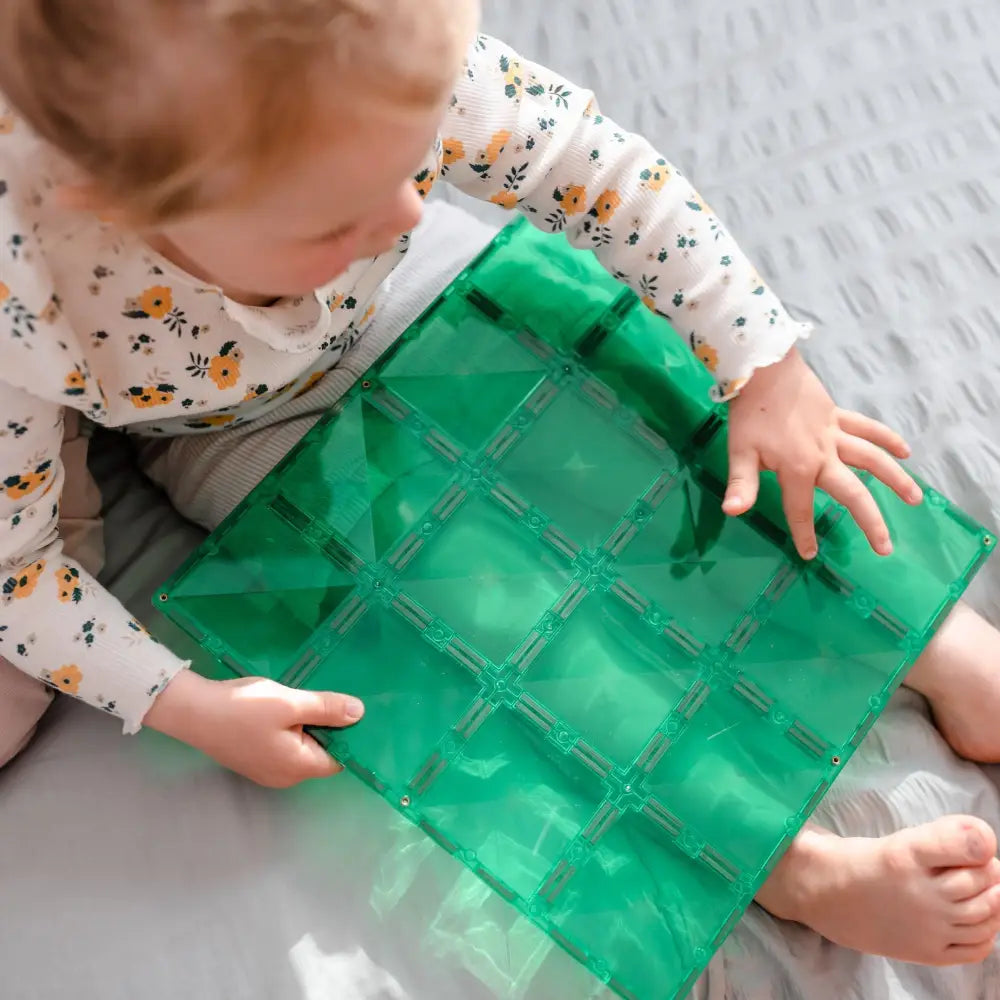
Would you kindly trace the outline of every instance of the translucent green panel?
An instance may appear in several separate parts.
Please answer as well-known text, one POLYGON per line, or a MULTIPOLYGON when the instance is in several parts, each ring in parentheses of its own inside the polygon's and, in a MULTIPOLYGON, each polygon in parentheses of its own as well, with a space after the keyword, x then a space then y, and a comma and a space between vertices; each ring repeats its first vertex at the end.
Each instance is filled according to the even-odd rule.
MULTIPOLYGON (((493 890, 625 998, 661 1000, 683 997, 742 914, 784 848, 822 799, 931 635, 993 547, 993 539, 935 492, 915 511, 875 488, 896 538, 897 555, 879 561, 840 507, 817 495, 820 559, 806 567, 790 546, 775 483, 767 481, 758 510, 740 521, 721 515, 727 449, 724 413, 708 401, 709 378, 672 331, 566 241, 516 226, 507 231, 277 468, 161 592, 161 609, 204 650, 204 670, 272 676, 299 688, 345 690, 365 698, 368 715, 355 729, 315 734, 339 760, 493 890)), ((495 965, 525 985, 502 952, 495 965)), ((449 925, 444 912, 427 933, 449 925)))

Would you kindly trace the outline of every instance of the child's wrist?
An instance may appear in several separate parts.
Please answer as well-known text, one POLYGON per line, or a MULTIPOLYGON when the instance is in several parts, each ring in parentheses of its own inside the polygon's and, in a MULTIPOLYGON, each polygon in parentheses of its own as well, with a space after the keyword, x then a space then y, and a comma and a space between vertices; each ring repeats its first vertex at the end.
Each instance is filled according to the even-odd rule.
POLYGON ((204 725, 205 709, 213 700, 217 684, 186 668, 177 674, 157 697, 143 720, 143 725, 189 744, 196 745, 198 732, 204 725))

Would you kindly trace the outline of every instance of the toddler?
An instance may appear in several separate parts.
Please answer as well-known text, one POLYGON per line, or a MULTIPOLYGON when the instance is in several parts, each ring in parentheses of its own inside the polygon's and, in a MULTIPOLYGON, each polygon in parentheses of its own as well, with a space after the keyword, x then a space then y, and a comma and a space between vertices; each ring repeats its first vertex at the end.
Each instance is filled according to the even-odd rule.
MULTIPOLYGON (((154 640, 66 548, 60 534, 60 498, 73 503, 87 483, 77 450, 63 454, 65 413, 75 411, 102 425, 129 428, 140 444, 145 468, 186 515, 212 529, 400 332, 486 241, 479 225, 445 214, 418 228, 427 194, 439 183, 523 214, 544 231, 564 231, 673 324, 716 379, 715 396, 731 408, 731 471, 724 511, 739 516, 755 504, 760 470, 777 472, 793 537, 803 558, 816 555, 812 495, 817 485, 847 506, 880 554, 892 550, 879 508, 852 469, 868 470, 912 504, 921 491, 895 461, 909 453, 897 434, 869 419, 839 410, 795 349, 807 328, 790 317, 683 174, 649 145, 602 116, 592 95, 477 32, 474 0, 5 0, 0 18, 0 652, 7 662, 0 686, 7 709, 47 703, 41 683, 120 718, 129 734, 144 724, 187 742, 255 781, 278 787, 332 774, 337 766, 303 731, 303 725, 347 727, 364 713, 350 693, 293 692, 263 679, 209 682, 154 640), (389 278, 407 253, 406 282, 389 278)), ((994 832, 975 818, 949 817, 878 840, 844 839, 811 826, 794 842, 760 896, 762 906, 850 948, 926 964, 972 963, 988 956, 1000 927, 1000 864, 994 832)), ((940 730, 960 754, 980 761, 1000 759, 997 634, 968 609, 957 610, 907 680, 929 698, 940 730)))

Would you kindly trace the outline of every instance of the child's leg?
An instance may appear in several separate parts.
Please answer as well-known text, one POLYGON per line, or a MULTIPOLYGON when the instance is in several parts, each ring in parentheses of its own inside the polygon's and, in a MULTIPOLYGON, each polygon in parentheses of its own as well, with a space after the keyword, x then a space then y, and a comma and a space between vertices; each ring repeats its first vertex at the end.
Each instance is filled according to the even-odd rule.
POLYGON ((990 955, 1000 928, 1000 865, 995 834, 980 819, 950 817, 881 838, 843 838, 811 825, 801 832, 756 900, 774 916, 804 924, 833 942, 858 951, 913 963, 938 966, 979 963, 990 955))
POLYGON ((965 604, 959 604, 931 642, 906 679, 906 685, 924 695, 930 703, 938 729, 958 754, 972 761, 995 763, 1000 761, 1000 692, 1000 633, 965 604))

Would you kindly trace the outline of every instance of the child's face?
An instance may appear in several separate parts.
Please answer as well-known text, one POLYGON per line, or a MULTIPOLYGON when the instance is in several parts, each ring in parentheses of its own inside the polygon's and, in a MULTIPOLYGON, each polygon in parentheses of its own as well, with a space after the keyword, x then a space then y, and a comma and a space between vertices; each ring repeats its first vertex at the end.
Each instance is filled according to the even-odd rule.
POLYGON ((420 221, 423 206, 413 181, 432 148, 444 111, 443 107, 411 113, 405 118, 371 109, 351 123, 342 108, 330 108, 338 117, 338 132, 348 137, 318 146, 307 153, 290 152, 288 166, 264 187, 251 205, 202 213, 147 235, 152 245, 200 279, 220 286, 229 294, 249 301, 306 294, 330 282, 354 262, 388 250, 420 221))

